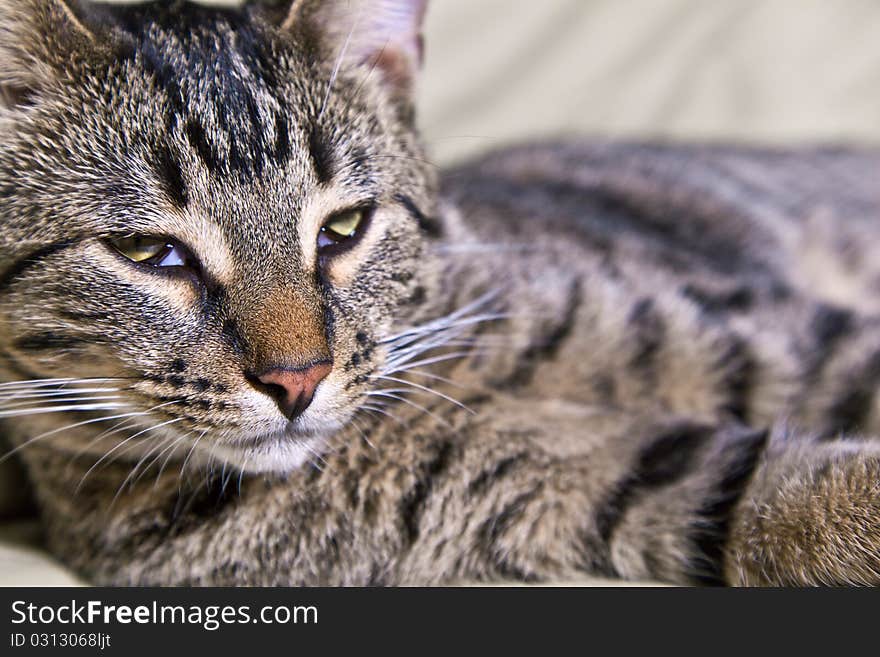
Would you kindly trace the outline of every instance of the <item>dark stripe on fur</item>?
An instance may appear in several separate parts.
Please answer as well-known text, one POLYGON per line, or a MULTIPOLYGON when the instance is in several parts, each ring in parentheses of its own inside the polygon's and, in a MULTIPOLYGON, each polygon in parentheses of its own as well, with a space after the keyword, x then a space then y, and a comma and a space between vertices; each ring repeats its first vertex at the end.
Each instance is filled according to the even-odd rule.
POLYGON ((222 323, 221 332, 222 337, 232 349, 234 353, 243 356, 250 353, 250 347, 245 336, 242 331, 238 323, 232 319, 227 319, 222 323))
POLYGON ((106 312, 92 312, 67 309, 53 309, 54 314, 61 318, 74 322, 89 323, 93 324, 107 321, 108 317, 106 312))
POLYGON ((183 208, 187 205, 188 195, 180 165, 167 147, 161 147, 155 150, 153 165, 162 186, 172 203, 179 208, 183 208))
POLYGON ((216 174, 222 171, 222 163, 209 143, 204 129, 198 121, 194 119, 188 119, 185 125, 185 131, 190 144, 205 166, 209 173, 216 174))
POLYGON ((681 293, 696 303, 705 311, 711 313, 720 313, 736 311, 744 311, 750 309, 754 302, 754 293, 748 286, 741 286, 731 289, 718 291, 708 290, 692 283, 682 286, 681 293))
POLYGON ((254 94, 248 89, 243 89, 225 99, 228 110, 221 115, 221 124, 230 138, 228 163, 231 170, 238 172, 244 181, 254 177, 259 177, 263 170, 269 145, 265 140, 266 127, 262 124, 259 107, 254 94), (241 131, 236 122, 232 120, 233 116, 243 117, 247 115, 251 129, 241 131))
POLYGON ((68 335, 50 331, 45 331, 31 334, 27 334, 14 340, 13 347, 20 351, 49 351, 81 348, 90 344, 93 344, 98 340, 94 339, 90 340, 77 336, 68 335))
POLYGON ((629 363, 630 367, 637 369, 645 373, 654 373, 657 356, 666 338, 666 325, 663 318, 657 311, 652 299, 646 298, 638 301, 633 307, 627 320, 634 346, 629 363))
POLYGON ((827 364, 833 357, 838 347, 844 338, 851 334, 854 328, 854 320, 853 313, 847 310, 825 304, 819 304, 810 320, 809 327, 811 341, 803 357, 805 362, 804 375, 807 386, 815 383, 827 364))
POLYGON ((495 564, 499 574, 517 579, 521 581, 535 581, 535 576, 510 563, 502 551, 496 549, 497 540, 519 521, 530 503, 539 496, 543 490, 543 483, 538 483, 533 489, 519 495, 506 505, 497 513, 482 522, 477 532, 478 540, 488 558, 495 564))
POLYGON ((280 112, 276 112, 275 117, 275 122, 276 134, 274 150, 275 159, 278 164, 284 164, 289 158, 291 149, 289 131, 289 124, 287 118, 280 112))
POLYGON ((515 388, 527 385, 532 382, 537 367, 541 362, 554 358, 568 337, 572 334, 583 298, 580 280, 575 280, 570 285, 565 305, 561 312, 560 321, 540 343, 531 346, 525 350, 520 358, 520 363, 512 374, 506 380, 495 383, 500 387, 509 388, 515 388))
POLYGON ((507 457, 497 462, 491 467, 484 470, 475 478, 469 483, 467 489, 469 496, 473 497, 481 495, 489 488, 495 484, 518 465, 528 461, 530 455, 526 452, 522 452, 517 454, 507 457))
POLYGON ((401 194, 399 194, 394 197, 407 211, 416 221, 421 231, 431 238, 438 238, 443 236, 443 228, 440 219, 429 217, 422 212, 411 198, 401 194))
POLYGON ((696 512, 699 519, 694 530, 693 541, 697 555, 694 561, 694 578, 696 582, 705 585, 720 585, 724 583, 724 550, 729 538, 732 513, 744 492, 768 443, 769 431, 753 431, 739 436, 726 447, 722 459, 725 463, 720 482, 708 501, 696 512))
POLYGON ((651 246, 651 251, 666 264, 680 271, 706 267, 719 273, 738 276, 745 270, 762 277, 774 275, 767 264, 759 259, 756 250, 742 241, 735 241, 721 230, 729 221, 718 221, 718 215, 709 216, 697 209, 669 203, 659 204, 660 194, 649 194, 652 199, 638 199, 643 189, 619 190, 600 183, 595 186, 551 179, 530 178, 526 185, 521 177, 507 178, 495 171, 488 173, 478 165, 455 170, 455 197, 466 207, 481 207, 510 208, 513 216, 541 217, 546 231, 577 231, 579 239, 584 240, 599 250, 627 241, 651 246))
POLYGON ((610 550, 610 541, 615 530, 629 509, 642 493, 677 482, 688 473, 696 453, 712 436, 712 426, 698 424, 684 423, 666 430, 655 438, 639 454, 629 473, 623 477, 598 506, 595 521, 599 536, 606 548, 610 550))
POLYGON ((197 486, 192 489, 182 488, 175 500, 175 504, 169 511, 168 536, 172 537, 190 531, 192 527, 220 514, 226 507, 240 499, 240 493, 235 487, 227 486, 228 480, 224 481, 222 475, 211 475, 208 479, 200 479, 197 486))
POLYGON ((722 390, 726 397, 724 404, 720 410, 738 421, 745 422, 748 417, 750 396, 755 381, 757 364, 753 358, 747 342, 738 336, 730 336, 730 341, 723 349, 719 358, 716 363, 716 367, 723 373, 722 390))
POLYGON ((820 351, 825 352, 851 331, 853 324, 853 315, 851 311, 820 303, 810 322, 810 329, 815 341, 815 348, 820 351))
POLYGON ((848 386, 839 394, 831 405, 827 413, 827 419, 823 436, 828 437, 844 432, 853 432, 859 430, 867 420, 873 406, 873 400, 880 382, 880 349, 871 355, 861 369, 853 373, 847 380, 848 386))
POLYGON ((332 150, 327 140, 319 129, 313 127, 309 132, 308 138, 309 152, 313 163, 315 172, 317 179, 320 184, 329 184, 333 179, 336 169, 336 161, 332 150))
POLYGON ((419 538, 421 517, 425 505, 434 487, 435 480, 443 474, 448 466, 453 452, 453 446, 451 442, 445 441, 438 445, 433 458, 429 461, 422 463, 416 475, 416 481, 414 485, 400 501, 399 510, 407 543, 411 545, 419 538))
POLYGON ((38 264, 44 259, 76 243, 71 240, 63 240, 43 247, 13 262, 0 276, 0 293, 14 280, 31 267, 38 264))
MULTIPOLYGON (((27 87, 9 82, 0 83, 0 105, 11 109, 20 108, 34 104, 34 99, 35 95, 34 90, 27 87)), ((4 195, 0 190, 0 196, 4 195)))
POLYGON ((366 587, 384 587, 388 586, 388 576, 384 569, 387 567, 374 564, 371 567, 369 576, 365 584, 366 587))
POLYGON ((249 20, 248 13, 237 9, 206 8, 184 3, 160 3, 145 7, 105 8, 106 22, 114 22, 117 29, 127 33, 124 37, 127 56, 139 62, 169 99, 166 121, 169 129, 183 121, 194 148, 212 173, 235 174, 242 180, 250 180, 261 175, 269 159, 285 160, 289 154, 288 125, 280 111, 275 114, 275 140, 269 138, 271 132, 265 122, 259 99, 263 93, 272 95, 277 87, 276 73, 265 50, 265 37, 249 20), (183 98, 197 94, 210 105, 215 119, 195 129, 196 117, 192 113, 193 104, 183 98), (244 70, 234 65, 236 59, 244 63, 244 70))
POLYGON ((173 67, 162 60, 161 50, 154 44, 148 42, 140 44, 140 50, 131 53, 140 55, 140 61, 146 72, 152 76, 158 87, 164 90, 170 106, 168 120, 173 121, 179 116, 183 115, 186 110, 185 102, 173 67))

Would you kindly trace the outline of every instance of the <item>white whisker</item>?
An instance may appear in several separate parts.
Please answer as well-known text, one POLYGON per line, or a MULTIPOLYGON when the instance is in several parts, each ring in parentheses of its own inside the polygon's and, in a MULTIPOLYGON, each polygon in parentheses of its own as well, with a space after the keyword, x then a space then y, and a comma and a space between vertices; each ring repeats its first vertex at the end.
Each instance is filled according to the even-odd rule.
POLYGON ((450 426, 448 422, 428 409, 402 396, 386 392, 383 390, 377 390, 365 393, 369 396, 379 396, 391 398, 407 404, 428 415, 447 427, 450 426))
POLYGON ((204 438, 208 431, 206 428, 193 442, 191 447, 183 461, 180 470, 178 478, 179 490, 182 483, 185 470, 189 461, 201 440, 204 438))
MULTIPOLYGON (((118 488, 111 505, 113 504, 118 496, 130 480, 133 487, 140 475, 132 481, 132 478, 142 467, 145 462, 154 454, 158 453, 159 456, 164 453, 164 447, 175 442, 174 436, 165 436, 158 439, 157 444, 153 445, 142 455, 131 469, 118 488)), ((142 470, 141 475, 149 469, 155 461, 153 460, 142 470)))
POLYGON ((472 414, 477 414, 473 410, 459 401, 443 393, 417 383, 398 378, 386 376, 381 376, 377 378, 411 386, 417 389, 437 396, 455 405, 472 414))
MULTIPOLYGON (((446 325, 457 320, 465 317, 471 312, 479 309, 498 297, 503 288, 496 288, 479 296, 474 300, 444 316, 430 321, 421 326, 425 327, 433 325, 438 326, 446 325)), ((392 341, 402 336, 417 330, 420 327, 411 327, 401 332, 386 339, 384 342, 392 341)))
POLYGON ((25 407, 30 407, 35 404, 58 403, 69 404, 83 402, 104 401, 121 399, 122 397, 118 395, 112 395, 108 396, 96 396, 74 397, 51 400, 40 399, 31 401, 20 401, 16 403, 7 405, 0 405, 0 417, 2 413, 17 414, 13 409, 29 410, 25 407))
POLYGON ((467 351, 459 351, 445 354, 409 363, 403 363, 400 367, 396 367, 383 372, 383 374, 393 374, 408 371, 413 368, 431 365, 437 363, 469 356, 475 355, 475 351, 469 350, 467 351))
POLYGON ((0 404, 19 399, 34 399, 53 398, 74 395, 100 393, 109 393, 120 392, 120 388, 78 388, 59 391, 53 391, 49 392, 41 391, 17 391, 9 394, 5 391, 0 392, 0 404))
POLYGON ((400 418, 384 409, 379 407, 372 404, 362 404, 359 408, 359 410, 363 410, 367 412, 376 413, 386 416, 394 420, 400 424, 405 426, 405 424, 400 418))
POLYGON ((372 443, 363 429, 353 416, 351 419, 352 424, 358 431, 362 437, 369 447, 375 450, 376 446, 372 443))
POLYGON ((157 474, 154 484, 154 488, 157 486, 161 475, 174 453, 174 449, 193 432, 189 432, 178 437, 172 436, 167 437, 162 440, 159 445, 160 449, 156 455, 146 466, 141 469, 141 465, 149 456, 158 450, 152 448, 134 467, 122 483, 117 492, 116 497, 126 485, 134 474, 140 469, 141 471, 131 482, 132 487, 156 464, 161 457, 167 453, 167 456, 162 466, 157 474))
MULTIPOLYGON (((321 453, 320 453, 309 445, 307 442, 303 442, 302 446, 308 451, 326 467, 328 463, 321 453)), ((322 470, 323 472, 323 468, 319 468, 322 470)))
POLYGON ((75 490, 77 492, 91 472, 101 463, 125 444, 142 435, 149 432, 180 421, 184 418, 175 418, 142 430, 130 436, 113 447, 102 455, 87 471, 83 476, 75 490))
POLYGON ((111 410, 128 406, 124 403, 106 403, 102 404, 89 404, 53 407, 43 407, 32 409, 22 409, 10 411, 0 411, 0 418, 11 417, 18 417, 44 413, 73 412, 81 412, 103 410, 111 410))
POLYGON ((351 40, 359 25, 363 9, 363 5, 359 6, 357 14, 351 28, 335 62, 327 87, 324 99, 317 118, 317 123, 322 118, 327 106, 332 89, 336 81, 340 69, 349 48, 351 40))
POLYGON ((153 454, 160 450, 158 455, 135 479, 131 481, 132 488, 140 478, 164 452, 163 446, 170 442, 171 445, 175 444, 175 440, 173 436, 168 436, 159 440, 158 444, 150 448, 137 462, 118 487, 116 492, 109 505, 109 508, 113 508, 117 500, 134 474, 139 470, 144 462, 153 454))
POLYGON ((391 343, 399 341, 404 338, 414 338, 421 335, 434 333, 473 325, 486 322, 507 319, 514 317, 512 313, 491 313, 463 318, 459 318, 452 321, 446 321, 440 322, 436 320, 430 323, 404 331, 396 335, 382 341, 381 343, 391 343))
POLYGON ((109 382, 125 380, 117 377, 110 378, 106 377, 101 378, 53 378, 41 379, 23 380, 0 383, 0 390, 4 391, 10 388, 22 387, 23 388, 36 388, 52 386, 59 386, 67 384, 109 382))
POLYGON ((240 469, 238 481, 238 494, 240 498, 241 492, 242 480, 248 463, 250 459, 250 453, 247 453, 240 469))
POLYGON ((424 377, 440 381, 461 389, 465 389, 469 387, 448 378, 420 370, 411 369, 409 370, 410 374, 424 377))
POLYGON ((94 423, 142 414, 139 411, 134 413, 120 414, 96 418, 71 424, 48 431, 35 437, 29 439, 20 445, 4 454, 0 459, 0 464, 16 453, 38 441, 67 430, 94 423))

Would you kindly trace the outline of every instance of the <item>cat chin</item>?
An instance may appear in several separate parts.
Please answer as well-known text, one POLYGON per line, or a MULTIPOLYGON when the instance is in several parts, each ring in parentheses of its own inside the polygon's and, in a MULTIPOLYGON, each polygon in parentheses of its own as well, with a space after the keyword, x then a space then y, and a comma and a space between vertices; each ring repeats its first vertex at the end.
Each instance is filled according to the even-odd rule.
POLYGON ((226 444, 216 444, 203 447, 198 445, 191 461, 195 464, 207 467, 216 467, 218 463, 247 474, 287 474, 319 458, 326 446, 326 439, 320 435, 301 435, 280 434, 262 437, 242 445, 226 444))
POLYGON ((326 450, 328 440, 345 425, 344 421, 321 412, 313 408, 317 405, 314 401, 308 411, 291 423, 280 419, 280 415, 274 412, 275 420, 268 420, 258 429, 231 431, 222 442, 208 443, 197 441, 191 462, 210 468, 222 464, 237 471, 252 474, 287 474, 319 459, 326 450))
POLYGON ((321 436, 298 436, 280 435, 267 437, 256 443, 248 446, 218 445, 202 448, 199 455, 203 465, 210 465, 211 460, 215 465, 219 461, 241 472, 252 474, 287 474, 318 458, 324 450, 326 442, 321 436))

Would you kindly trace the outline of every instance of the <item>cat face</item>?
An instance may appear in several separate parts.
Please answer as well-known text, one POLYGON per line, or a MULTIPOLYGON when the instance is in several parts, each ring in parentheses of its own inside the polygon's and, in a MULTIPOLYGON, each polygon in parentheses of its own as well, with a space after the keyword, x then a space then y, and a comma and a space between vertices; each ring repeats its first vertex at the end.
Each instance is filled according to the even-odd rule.
POLYGON ((114 9, 64 1, 0 0, 0 76, 7 102, 0 119, 0 258, 0 349, 7 380, 74 379, 60 387, 44 382, 40 399, 92 410, 88 418, 122 416, 133 428, 119 434, 119 441, 175 437, 180 443, 250 471, 285 470, 299 465, 358 410, 384 357, 383 339, 415 313, 433 281, 424 225, 431 211, 432 172, 423 160, 413 130, 409 90, 419 55, 418 24, 424 9, 421 2, 311 2, 220 11, 175 2, 114 9))

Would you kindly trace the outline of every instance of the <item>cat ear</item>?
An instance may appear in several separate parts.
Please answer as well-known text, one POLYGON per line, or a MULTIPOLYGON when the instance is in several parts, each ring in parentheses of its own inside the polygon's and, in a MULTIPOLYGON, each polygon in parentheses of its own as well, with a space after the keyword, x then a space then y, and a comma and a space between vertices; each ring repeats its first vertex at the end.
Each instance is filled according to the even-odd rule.
POLYGON ((291 31, 303 29, 315 32, 323 39, 335 46, 340 66, 347 67, 365 66, 377 70, 386 84, 390 85, 395 93, 410 93, 423 58, 422 24, 428 0, 294 0, 286 3, 287 7, 279 24, 282 30, 291 31))
POLYGON ((12 108, 27 104, 34 94, 53 81, 62 70, 69 65, 73 58, 85 51, 95 40, 94 34, 87 26, 88 4, 77 0, 0 0, 0 107, 12 108))

